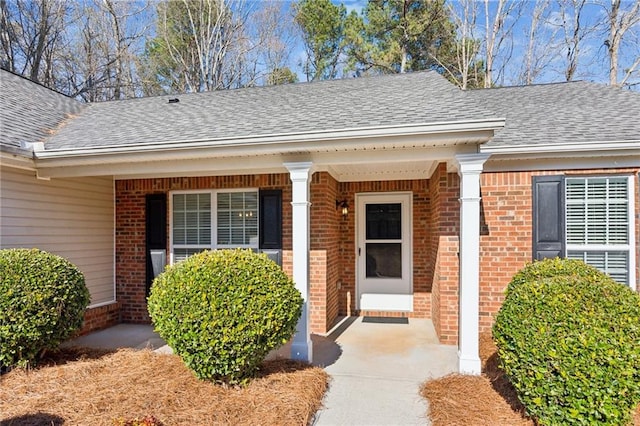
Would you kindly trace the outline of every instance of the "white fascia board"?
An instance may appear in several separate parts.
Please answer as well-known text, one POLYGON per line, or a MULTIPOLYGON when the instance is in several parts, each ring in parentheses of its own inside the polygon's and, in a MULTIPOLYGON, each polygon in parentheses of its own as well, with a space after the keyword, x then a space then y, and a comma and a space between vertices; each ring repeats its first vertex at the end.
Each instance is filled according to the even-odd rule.
POLYGON ((576 170, 599 169, 615 169, 640 168, 640 154, 622 156, 619 154, 610 156, 604 155, 580 156, 577 155, 564 157, 544 158, 527 158, 525 157, 504 159, 494 155, 485 163, 484 172, 507 172, 530 171, 557 171, 576 170))
POLYGON ((624 141, 596 141, 588 142, 536 144, 528 145, 509 145, 491 146, 484 145, 480 147, 480 152, 490 154, 508 155, 531 154, 535 154, 540 155, 547 154, 570 153, 574 154, 592 152, 600 153, 604 151, 637 150, 640 152, 640 140, 628 140, 624 141))
POLYGON ((365 139, 415 135, 430 135, 489 131, 490 132, 504 128, 505 119, 489 119, 485 120, 473 120, 454 122, 441 122, 412 125, 405 125, 383 126, 315 132, 277 134, 261 136, 251 136, 232 138, 172 141, 168 142, 140 144, 123 146, 119 145, 73 149, 53 149, 36 152, 37 159, 66 158, 82 156, 96 156, 110 154, 136 153, 166 151, 189 150, 203 148, 222 148, 227 147, 235 149, 265 145, 300 144, 318 142, 329 142, 339 140, 365 139))

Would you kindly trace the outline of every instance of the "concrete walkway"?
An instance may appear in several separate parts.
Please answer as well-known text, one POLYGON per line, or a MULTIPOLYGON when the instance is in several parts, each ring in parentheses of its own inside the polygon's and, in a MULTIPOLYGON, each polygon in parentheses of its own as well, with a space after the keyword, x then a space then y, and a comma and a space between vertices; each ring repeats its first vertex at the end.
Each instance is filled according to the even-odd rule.
POLYGON ((151 349, 160 352, 171 352, 169 347, 166 344, 153 329, 153 325, 129 324, 120 324, 109 328, 95 332, 64 342, 61 346, 65 347, 72 346, 77 346, 104 349, 133 348, 136 349, 151 349))
MULTIPOLYGON (((323 367, 331 376, 330 388, 324 398, 324 408, 318 412, 314 424, 319 426, 356 425, 429 425, 427 404, 419 394, 420 385, 427 379, 439 377, 456 371, 457 361, 457 347, 439 344, 431 321, 410 319, 408 324, 370 323, 354 317, 343 320, 328 336, 313 335, 314 364, 323 367)), ((104 348, 130 347, 139 349, 150 348, 160 352, 170 353, 171 349, 153 331, 151 326, 123 324, 69 341, 64 344, 104 348)), ((269 358, 289 357, 289 344, 270 354, 269 358)))
POLYGON ((324 368, 333 378, 324 402, 325 408, 319 412, 315 424, 320 426, 333 425, 429 425, 427 414, 428 408, 426 402, 419 394, 420 385, 429 378, 440 377, 455 371, 457 364, 457 348, 439 344, 431 321, 410 319, 408 324, 363 323, 361 318, 356 318, 335 340, 342 350, 340 358, 334 363, 324 368))

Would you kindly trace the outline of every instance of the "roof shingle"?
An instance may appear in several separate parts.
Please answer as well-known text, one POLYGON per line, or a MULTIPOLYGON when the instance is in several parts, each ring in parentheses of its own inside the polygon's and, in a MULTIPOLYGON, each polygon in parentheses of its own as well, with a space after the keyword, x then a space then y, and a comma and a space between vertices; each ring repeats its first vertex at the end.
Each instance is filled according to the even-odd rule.
POLYGON ((481 120, 497 117, 484 106, 469 102, 463 92, 453 86, 436 72, 420 72, 399 76, 387 76, 317 82, 168 96, 153 97, 92 104, 80 115, 62 128, 47 140, 46 149, 64 149, 163 143, 314 132, 361 128, 474 120, 481 120), (179 98, 179 103, 169 103, 169 98, 179 98))
POLYGON ((179 103, 168 103, 173 95, 88 104, 84 104, 5 71, 1 71, 0 117, 2 126, 1 145, 19 147, 21 142, 45 142, 45 150, 65 150, 175 143, 322 132, 390 126, 431 124, 506 118, 506 124, 485 147, 519 147, 551 144, 617 141, 637 145, 640 138, 640 94, 594 83, 578 82, 461 91, 436 72, 430 71, 394 75, 178 95, 179 103))
POLYGON ((15 148, 20 148, 22 143, 31 143, 42 142, 66 119, 80 113, 87 105, 10 72, 0 69, 0 146, 15 148))
POLYGON ((485 145, 488 147, 597 142, 640 142, 640 93, 632 92, 609 86, 588 82, 578 81, 574 82, 475 90, 468 92, 472 101, 491 108, 506 117, 506 125, 485 145))

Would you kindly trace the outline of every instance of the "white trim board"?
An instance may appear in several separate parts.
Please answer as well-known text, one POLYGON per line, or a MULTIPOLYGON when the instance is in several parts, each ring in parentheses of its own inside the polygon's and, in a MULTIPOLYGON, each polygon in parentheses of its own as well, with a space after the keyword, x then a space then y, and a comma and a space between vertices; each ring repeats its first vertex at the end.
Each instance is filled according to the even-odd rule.
POLYGON ((379 311, 402 312, 413 312, 413 294, 406 295, 398 294, 386 294, 364 293, 360 297, 360 310, 367 311, 379 311))

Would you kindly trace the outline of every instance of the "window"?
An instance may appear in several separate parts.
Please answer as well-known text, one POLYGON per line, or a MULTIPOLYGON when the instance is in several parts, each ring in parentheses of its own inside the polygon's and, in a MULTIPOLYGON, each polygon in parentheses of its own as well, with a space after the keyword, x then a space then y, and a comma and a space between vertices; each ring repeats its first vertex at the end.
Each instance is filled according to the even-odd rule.
POLYGON ((172 194, 172 220, 171 225, 172 247, 172 262, 177 262, 191 255, 207 249, 226 248, 259 248, 258 233, 258 191, 219 191, 197 192, 177 192, 172 194))
POLYGON ((571 177, 555 176, 534 177, 534 257, 538 259, 546 257, 565 256, 569 258, 581 259, 607 273, 619 282, 635 286, 633 202, 633 178, 625 176, 571 177))
POLYGON ((587 263, 597 267, 610 275, 619 282, 629 283, 629 259, 632 254, 629 238, 630 234, 630 220, 629 179, 625 177, 601 177, 593 178, 565 178, 566 242, 567 257, 583 260, 587 263))
POLYGON ((255 192, 234 192, 230 193, 217 193, 217 243, 218 247, 257 247, 258 229, 258 194, 255 192))

